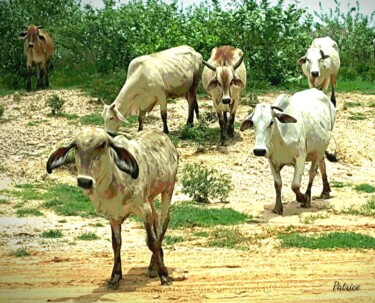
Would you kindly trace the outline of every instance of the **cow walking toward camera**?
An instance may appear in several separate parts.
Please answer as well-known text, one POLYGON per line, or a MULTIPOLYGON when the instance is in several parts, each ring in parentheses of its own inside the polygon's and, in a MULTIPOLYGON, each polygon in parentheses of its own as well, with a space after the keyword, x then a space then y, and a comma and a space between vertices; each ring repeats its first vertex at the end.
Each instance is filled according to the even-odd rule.
POLYGON ((301 203, 303 207, 311 207, 311 190, 318 166, 321 172, 323 183, 321 198, 329 198, 331 189, 328 181, 324 159, 325 151, 329 144, 336 115, 336 110, 329 98, 321 91, 314 89, 309 89, 295 94, 290 97, 284 94, 278 96, 272 106, 265 103, 257 104, 253 112, 242 122, 240 129, 242 131, 254 126, 255 134, 255 143, 253 149, 254 156, 267 157, 273 175, 276 194, 275 213, 282 214, 283 210, 281 199, 282 182, 280 172, 285 165, 294 165, 294 174, 292 184, 292 189, 296 196, 297 201, 301 203), (309 176, 309 181, 305 195, 300 190, 305 161, 311 161, 309 176))
POLYGON ((31 85, 32 67, 35 66, 37 70, 37 87, 42 89, 49 86, 48 71, 49 65, 54 49, 53 43, 50 34, 46 31, 42 30, 43 26, 37 26, 31 25, 26 28, 19 34, 18 38, 25 40, 24 45, 24 53, 28 59, 26 63, 28 72, 27 77, 26 91, 31 91, 31 85))
POLYGON ((337 76, 340 66, 340 60, 338 47, 336 42, 329 37, 322 38, 318 38, 314 39, 305 56, 301 57, 298 62, 302 67, 303 72, 308 79, 309 87, 321 89, 326 93, 330 82, 331 84, 332 91, 331 94, 331 100, 335 107, 336 103, 335 93, 337 76))
POLYGON ((107 132, 111 133, 115 133, 118 129, 123 121, 130 115, 139 113, 139 131, 143 129, 143 123, 146 112, 150 112, 156 104, 160 104, 160 111, 163 124, 163 131, 168 134, 169 132, 167 121, 167 99, 183 96, 187 99, 189 106, 187 124, 192 126, 194 117, 194 110, 198 118, 198 105, 196 95, 200 74, 200 69, 202 62, 202 56, 192 48, 188 46, 180 46, 156 53, 138 57, 131 61, 129 67, 126 81, 119 94, 111 105, 104 105, 104 109, 102 113, 105 123, 107 132))
POLYGON ((113 139, 103 129, 86 129, 79 133, 76 137, 68 146, 57 149, 49 158, 47 162, 47 172, 50 173, 56 168, 64 164, 67 154, 71 149, 75 150, 75 161, 78 173, 77 180, 78 186, 84 189, 85 194, 89 197, 97 211, 110 220, 112 235, 112 245, 114 253, 114 264, 112 274, 109 283, 109 287, 117 289, 122 276, 121 254, 121 225, 132 212, 143 220, 147 236, 147 244, 152 253, 149 269, 149 277, 158 275, 162 284, 172 283, 165 266, 162 247, 162 243, 169 221, 171 200, 176 180, 178 161, 178 153, 168 136, 158 130, 140 131, 133 140, 129 140, 122 136, 118 136, 113 139), (155 207, 154 198, 161 194, 161 206, 160 217, 155 207))
POLYGON ((209 96, 211 96, 217 113, 221 132, 221 144, 223 145, 225 141, 225 130, 231 138, 234 134, 234 126, 235 116, 241 94, 246 84, 246 70, 245 65, 243 62, 244 55, 241 49, 235 48, 231 46, 223 46, 212 49, 210 60, 202 62, 206 66, 203 70, 202 79, 203 86, 209 96), (228 111, 230 113, 229 122, 227 116, 228 111))

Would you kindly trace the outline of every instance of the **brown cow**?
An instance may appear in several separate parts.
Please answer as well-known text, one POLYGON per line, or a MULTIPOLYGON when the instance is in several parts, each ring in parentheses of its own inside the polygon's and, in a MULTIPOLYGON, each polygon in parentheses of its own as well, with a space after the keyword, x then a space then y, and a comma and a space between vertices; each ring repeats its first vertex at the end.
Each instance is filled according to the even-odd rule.
POLYGON ((27 27, 24 31, 19 34, 18 38, 25 40, 24 45, 24 53, 27 57, 27 66, 28 72, 26 88, 27 91, 31 91, 31 81, 32 65, 36 66, 37 70, 37 88, 43 88, 49 86, 48 75, 48 66, 54 50, 53 42, 49 33, 45 31, 41 30, 43 26, 36 26, 32 25, 27 27), (43 75, 45 78, 45 82, 43 85, 43 75))
POLYGON ((224 132, 226 127, 228 136, 234 136, 234 125, 235 115, 241 94, 246 84, 246 70, 243 61, 244 56, 242 50, 231 46, 221 46, 212 50, 210 59, 207 62, 203 61, 206 66, 203 71, 202 78, 203 86, 207 93, 212 97, 215 109, 217 113, 219 121, 221 133, 221 143, 223 146, 225 139, 224 132), (230 113, 229 123, 227 126, 227 112, 230 113))

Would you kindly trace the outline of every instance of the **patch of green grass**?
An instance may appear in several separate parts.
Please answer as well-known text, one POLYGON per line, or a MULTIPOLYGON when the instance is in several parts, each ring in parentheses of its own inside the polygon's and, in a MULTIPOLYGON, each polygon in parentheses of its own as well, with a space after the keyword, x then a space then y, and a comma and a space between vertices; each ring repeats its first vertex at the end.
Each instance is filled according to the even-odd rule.
POLYGON ((217 127, 213 128, 209 127, 207 123, 201 119, 199 119, 197 124, 196 122, 194 126, 187 125, 183 125, 178 132, 177 137, 181 140, 185 140, 190 141, 199 145, 205 145, 215 143, 219 141, 220 135, 220 129, 217 127))
POLYGON ((128 117, 125 119, 127 120, 122 123, 122 126, 126 128, 133 127, 137 124, 138 124, 138 115, 133 115, 128 117))
POLYGON ((185 239, 181 236, 170 236, 166 235, 164 238, 164 242, 168 245, 171 245, 185 241, 183 240, 185 239))
POLYGON ((43 213, 38 210, 39 209, 33 208, 19 208, 18 210, 17 208, 16 214, 18 217, 35 216, 43 216, 43 213))
POLYGON ((62 219, 57 222, 59 223, 65 223, 69 222, 65 219, 62 219))
POLYGON ((58 230, 56 230, 50 229, 52 230, 44 231, 41 235, 41 237, 44 238, 62 238, 63 236, 62 232, 58 230))
POLYGON ((368 184, 358 184, 360 185, 356 185, 354 188, 356 191, 361 192, 370 193, 374 193, 375 191, 375 186, 368 184))
POLYGON ((357 233, 351 232, 335 232, 331 233, 323 234, 312 236, 308 236, 300 234, 283 234, 279 235, 279 239, 281 240, 284 247, 292 247, 314 249, 319 249, 326 250, 339 248, 348 249, 353 249, 357 248, 366 249, 375 249, 375 238, 365 235, 357 233))
POLYGON ((76 114, 71 114, 63 113, 62 116, 69 120, 74 120, 79 118, 80 117, 76 114))
POLYGON ((340 91, 343 92, 349 92, 358 91, 362 93, 371 94, 375 94, 375 89, 374 84, 368 81, 356 80, 351 81, 347 80, 345 81, 340 81, 340 91))
POLYGON ((67 185, 61 184, 57 184, 49 187, 49 198, 42 206, 49 209, 53 209, 58 215, 65 216, 70 216, 93 217, 98 216, 91 202, 88 197, 84 195, 83 191, 79 188, 67 185))
POLYGON ((48 120, 37 120, 33 121, 30 121, 25 125, 30 126, 38 126, 40 124, 48 122, 48 120))
POLYGON ((80 120, 83 126, 84 125, 102 125, 104 124, 104 120, 102 116, 100 114, 96 113, 92 113, 81 117, 80 120))
POLYGON ((98 227, 104 227, 105 225, 101 223, 97 222, 98 223, 93 223, 89 224, 89 226, 98 227))
POLYGON ((368 106, 369 107, 375 107, 375 102, 371 102, 368 106))
POLYGON ((349 108, 357 107, 361 106, 361 103, 357 102, 355 102, 345 101, 343 105, 343 109, 345 110, 349 108))
POLYGON ((26 247, 21 247, 11 253, 16 257, 21 257, 30 256, 29 252, 28 252, 26 247))
POLYGON ((302 223, 307 224, 315 223, 314 222, 319 219, 324 219, 329 217, 329 214, 322 214, 316 213, 318 214, 312 214, 307 216, 303 216, 302 213, 301 213, 299 217, 299 221, 302 223))
POLYGON ((198 231, 200 232, 196 232, 195 231, 194 236, 201 237, 209 237, 209 232, 205 231, 198 231))
POLYGON ((358 215, 362 216, 375 217, 375 196, 372 196, 367 202, 367 203, 358 208, 359 207, 357 207, 353 205, 348 208, 344 209, 339 212, 341 214, 358 215))
POLYGON ((5 172, 6 171, 6 167, 4 165, 0 165, 0 172, 5 172))
POLYGON ((344 182, 340 181, 331 181, 330 184, 331 187, 336 188, 343 188, 349 186, 351 186, 351 183, 344 182))
POLYGON ((210 237, 208 241, 208 247, 216 247, 236 249, 247 249, 248 238, 240 232, 239 227, 235 228, 230 228, 232 229, 224 228, 218 228, 210 233, 210 237))
POLYGON ((177 203, 172 206, 171 213, 171 218, 169 226, 172 229, 200 226, 198 227, 211 227, 217 225, 234 225, 243 223, 247 222, 250 218, 247 214, 235 211, 231 208, 213 208, 206 205, 199 205, 191 203, 185 202, 177 203))
POLYGON ((0 204, 5 205, 10 204, 10 203, 7 199, 1 198, 0 199, 0 204))
POLYGON ((348 119, 351 120, 363 120, 367 119, 367 116, 365 114, 361 113, 351 113, 351 114, 348 119))
POLYGON ((90 232, 87 232, 77 237, 78 240, 89 241, 101 239, 95 234, 90 232))
POLYGON ((241 123, 239 122, 235 122, 234 125, 235 130, 236 129, 240 129, 241 123))

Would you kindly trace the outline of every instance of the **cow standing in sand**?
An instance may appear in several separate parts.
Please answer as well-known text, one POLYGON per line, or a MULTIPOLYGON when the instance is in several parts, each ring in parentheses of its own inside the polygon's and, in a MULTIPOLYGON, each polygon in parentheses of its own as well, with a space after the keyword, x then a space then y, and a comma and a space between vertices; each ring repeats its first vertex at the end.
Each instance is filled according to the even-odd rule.
POLYGON ((298 202, 302 203, 302 207, 311 207, 311 189, 318 165, 321 172, 323 183, 323 190, 320 198, 330 198, 330 186, 328 181, 324 159, 324 155, 329 143, 336 115, 336 111, 334 106, 323 92, 316 89, 309 89, 295 94, 291 97, 284 94, 278 96, 272 106, 265 103, 258 104, 250 115, 242 122, 240 130, 243 131, 251 127, 255 128, 255 144, 253 150, 254 155, 268 158, 269 163, 274 180, 274 184, 276 192, 276 200, 274 212, 282 215, 283 209, 281 198, 282 182, 280 172, 285 165, 294 165, 294 175, 292 183, 292 188, 298 202), (307 191, 303 195, 300 190, 305 161, 311 161, 307 191))
POLYGON ((169 49, 154 54, 138 57, 131 61, 129 67, 126 81, 115 101, 110 105, 104 105, 104 109, 102 113, 105 123, 107 132, 114 133, 117 131, 121 124, 129 115, 139 113, 139 131, 143 129, 143 122, 146 112, 150 112, 156 104, 160 104, 161 117, 163 122, 163 131, 168 134, 169 130, 167 124, 167 98, 173 98, 184 96, 188 102, 189 110, 187 124, 193 125, 194 111, 198 117, 198 105, 196 95, 199 79, 202 56, 192 48, 188 46, 181 46, 169 49))
POLYGON ((37 87, 42 89, 49 86, 48 71, 49 65, 54 49, 53 43, 50 34, 46 31, 42 30, 42 26, 32 26, 34 25, 26 27, 24 31, 19 34, 18 38, 25 40, 24 45, 24 53, 27 58, 27 67, 28 71, 26 89, 27 91, 31 91, 31 85, 32 67, 36 65, 37 73, 37 87), (42 82, 44 77, 44 83, 42 82))
POLYGON ((302 67, 303 72, 308 79, 309 87, 322 89, 326 94, 330 81, 332 90, 331 97, 332 103, 336 106, 335 92, 337 76, 340 66, 340 60, 338 47, 336 42, 329 37, 322 38, 318 38, 314 39, 305 56, 301 57, 298 62, 302 67))
POLYGON ((121 225, 132 212, 143 220, 147 236, 147 244, 152 253, 149 269, 149 277, 158 275, 162 284, 168 284, 172 281, 164 264, 162 243, 169 221, 171 200, 176 180, 178 161, 178 153, 168 136, 157 130, 151 130, 139 132, 132 141, 122 136, 118 136, 113 139, 102 129, 86 129, 79 133, 77 137, 68 146, 58 148, 49 158, 47 164, 47 172, 50 173, 56 168, 64 164, 68 151, 75 149, 75 161, 78 173, 77 180, 79 186, 84 189, 85 194, 89 197, 97 211, 109 219, 112 231, 112 245, 114 253, 114 266, 109 284, 111 288, 117 289, 122 276, 121 255, 121 225), (161 208, 160 217, 155 207, 154 200, 161 193, 161 208))
POLYGON ((233 137, 234 133, 234 126, 235 116, 241 94, 246 84, 246 69, 243 61, 244 55, 241 49, 235 48, 231 46, 223 46, 212 49, 211 56, 208 62, 202 61, 206 66, 203 71, 202 78, 203 86, 207 93, 212 97, 214 105, 219 121, 221 133, 221 144, 223 145, 225 141, 225 129, 230 137, 233 137), (228 111, 230 113, 229 122, 227 116, 228 111))

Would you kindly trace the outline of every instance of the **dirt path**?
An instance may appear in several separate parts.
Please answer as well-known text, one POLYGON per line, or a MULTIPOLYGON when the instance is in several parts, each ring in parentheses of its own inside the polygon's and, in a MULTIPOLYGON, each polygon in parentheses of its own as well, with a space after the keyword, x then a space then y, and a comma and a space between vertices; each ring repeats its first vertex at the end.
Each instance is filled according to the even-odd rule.
MULTIPOLYGON (((273 180, 266 160, 253 157, 250 152, 253 140, 253 132, 239 133, 238 128, 236 136, 225 148, 214 143, 197 152, 197 146, 184 144, 179 150, 181 157, 180 167, 191 162, 204 163, 231 175, 235 187, 228 199, 230 203, 225 206, 253 215, 259 223, 243 224, 239 228, 254 239, 247 250, 208 248, 200 240, 178 243, 165 249, 166 266, 177 280, 171 286, 162 287, 157 279, 148 279, 146 273, 150 254, 145 244, 142 226, 131 220, 123 227, 123 247, 122 254, 124 278, 118 291, 107 290, 106 283, 113 265, 109 226, 105 219, 97 218, 91 220, 78 217, 61 217, 52 212, 43 210, 44 217, 16 218, 14 205, 19 201, 11 198, 8 204, 0 204, 0 302, 240 302, 375 302, 375 254, 373 250, 342 250, 328 251, 282 248, 274 235, 291 225, 302 232, 353 231, 375 236, 375 218, 341 214, 342 209, 365 204, 370 195, 356 192, 352 186, 333 188, 332 197, 329 201, 314 200, 311 209, 298 208, 290 187, 293 172, 289 167, 282 171, 284 212, 283 217, 271 213, 274 201, 273 180), (41 231, 54 228, 63 231, 64 239, 47 240, 40 238, 41 231), (94 231, 101 239, 89 242, 74 241, 76 235, 85 231, 94 231), (359 291, 332 291, 335 281, 360 286, 359 291), (16 258, 12 252, 21 247, 27 247, 31 256, 16 258), (319 218, 310 224, 304 224, 303 217, 319 214, 319 218), (68 223, 60 224, 60 219, 66 219, 68 223), (102 227, 93 227, 93 223, 100 223, 102 227)), ((0 103, 6 107, 4 120, 0 125, 0 190, 20 183, 53 182, 75 184, 75 175, 69 170, 60 169, 50 176, 45 173, 45 161, 52 150, 60 143, 67 143, 81 127, 79 119, 51 118, 44 103, 50 95, 57 94, 66 100, 65 112, 80 116, 101 111, 101 104, 77 90, 37 92, 21 96, 21 101, 15 102, 12 95, 0 98, 0 103)), ((374 96, 342 92, 338 97, 338 117, 330 150, 337 149, 342 160, 337 164, 327 163, 329 179, 352 184, 375 183, 375 108, 369 105, 375 102, 374 96), (357 102, 362 106, 343 109, 344 101, 357 102), (367 119, 361 120, 347 119, 354 113, 363 113, 367 119)), ((180 100, 169 106, 169 126, 173 133, 187 120, 186 101, 180 100)), ((144 127, 161 127, 158 110, 153 110, 144 127)), ((212 111, 210 101, 201 101, 200 108, 203 113, 212 111)), ((186 200, 179 183, 173 201, 186 200)), ((318 175, 312 191, 315 196, 321 192, 321 182, 318 175)), ((237 116, 239 121, 246 115, 250 108, 243 105, 237 116)), ((171 235, 181 233, 187 239, 192 229, 181 231, 168 230, 171 235)), ((275 94, 259 96, 259 101, 272 102, 275 94)), ((307 183, 307 164, 303 184, 307 183)), ((136 131, 134 126, 129 135, 136 131)))

